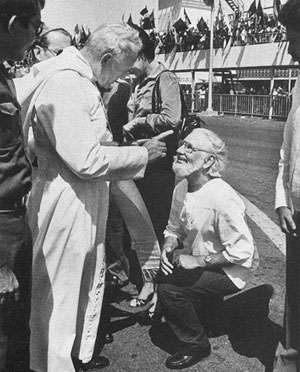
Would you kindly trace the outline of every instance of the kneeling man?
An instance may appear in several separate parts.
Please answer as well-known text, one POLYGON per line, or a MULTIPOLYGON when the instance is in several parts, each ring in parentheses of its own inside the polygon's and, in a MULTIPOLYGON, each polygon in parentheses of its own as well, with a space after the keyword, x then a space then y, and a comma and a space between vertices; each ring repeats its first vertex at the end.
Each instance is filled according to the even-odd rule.
POLYGON ((211 350, 210 344, 201 320, 201 313, 208 310, 207 305, 212 301, 237 292, 244 287, 250 270, 257 266, 258 257, 250 231, 245 220, 245 207, 243 202, 231 186, 221 179, 220 172, 224 169, 226 157, 226 150, 224 142, 212 131, 203 128, 194 130, 185 139, 177 151, 177 155, 173 165, 173 169, 177 177, 181 179, 174 190, 173 199, 168 225, 165 232, 165 240, 161 260, 162 280, 158 287, 159 302, 168 323, 183 346, 179 352, 169 357, 166 362, 167 367, 173 369, 181 369, 191 366, 210 354, 211 350))

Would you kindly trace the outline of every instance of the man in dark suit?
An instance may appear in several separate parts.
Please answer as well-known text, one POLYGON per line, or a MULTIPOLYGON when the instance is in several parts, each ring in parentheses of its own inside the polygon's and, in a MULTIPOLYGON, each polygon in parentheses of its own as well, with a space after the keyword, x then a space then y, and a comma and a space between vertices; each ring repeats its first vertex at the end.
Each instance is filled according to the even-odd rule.
MULTIPOLYGON (((24 372, 29 369, 26 362, 28 348, 27 337, 29 333, 28 319, 30 302, 29 295, 31 264, 31 253, 30 236, 25 219, 25 207, 24 198, 31 188, 31 167, 26 156, 23 141, 19 106, 16 98, 14 86, 2 64, 0 68, 0 300, 1 304, 0 313, 1 328, 0 335, 0 371, 24 372)), ((19 60, 23 58, 25 50, 30 46, 36 36, 42 29, 42 23, 40 17, 41 8, 45 5, 43 0, 0 0, 0 52, 1 62, 19 60)))

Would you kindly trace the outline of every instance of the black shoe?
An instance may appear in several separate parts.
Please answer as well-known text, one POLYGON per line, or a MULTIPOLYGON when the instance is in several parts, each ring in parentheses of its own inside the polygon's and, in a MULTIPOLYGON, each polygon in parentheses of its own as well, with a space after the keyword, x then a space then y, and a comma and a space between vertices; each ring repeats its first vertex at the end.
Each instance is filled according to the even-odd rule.
POLYGON ((204 358, 210 355, 211 351, 211 347, 209 346, 208 348, 199 350, 188 355, 184 355, 183 353, 179 352, 178 352, 167 358, 166 363, 165 363, 167 368, 172 369, 183 369, 192 366, 196 364, 204 358))
POLYGON ((87 363, 81 363, 80 368, 82 371, 86 371, 96 369, 100 369, 109 366, 109 360, 105 357, 103 356, 99 356, 94 358, 89 362, 87 363))

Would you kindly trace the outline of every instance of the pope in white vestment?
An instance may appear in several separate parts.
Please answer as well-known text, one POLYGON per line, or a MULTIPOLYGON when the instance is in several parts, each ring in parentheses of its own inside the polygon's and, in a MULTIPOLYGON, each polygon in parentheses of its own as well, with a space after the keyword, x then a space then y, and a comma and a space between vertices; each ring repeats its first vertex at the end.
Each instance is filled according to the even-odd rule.
POLYGON ((37 372, 74 372, 71 354, 85 363, 90 361, 92 357, 103 297, 105 268, 104 257, 104 247, 108 202, 109 180, 142 178, 148 159, 146 147, 113 147, 101 146, 101 142, 106 142, 111 140, 101 99, 90 65, 75 48, 69 47, 58 57, 39 64, 38 82, 31 103, 30 113, 35 144, 35 153, 38 159, 38 172, 29 201, 29 217, 34 239, 31 326, 31 369, 37 372))

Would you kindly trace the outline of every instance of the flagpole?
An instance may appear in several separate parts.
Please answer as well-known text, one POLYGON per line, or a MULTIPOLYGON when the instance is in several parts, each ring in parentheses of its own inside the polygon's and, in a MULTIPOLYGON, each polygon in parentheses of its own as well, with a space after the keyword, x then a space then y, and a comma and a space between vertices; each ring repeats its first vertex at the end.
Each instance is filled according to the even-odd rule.
POLYGON ((208 102, 207 113, 209 113, 213 112, 212 104, 212 100, 213 80, 213 51, 214 27, 214 1, 212 1, 211 9, 210 22, 210 44, 209 63, 209 76, 208 95, 208 102))

